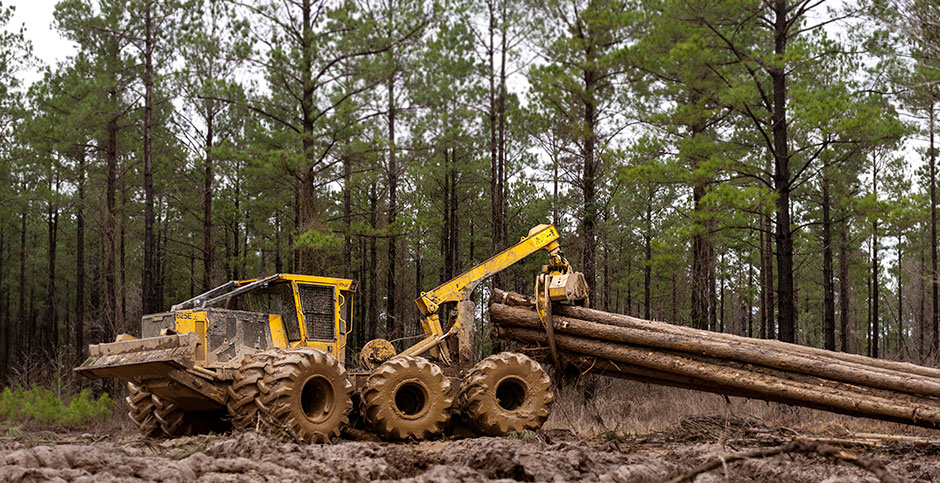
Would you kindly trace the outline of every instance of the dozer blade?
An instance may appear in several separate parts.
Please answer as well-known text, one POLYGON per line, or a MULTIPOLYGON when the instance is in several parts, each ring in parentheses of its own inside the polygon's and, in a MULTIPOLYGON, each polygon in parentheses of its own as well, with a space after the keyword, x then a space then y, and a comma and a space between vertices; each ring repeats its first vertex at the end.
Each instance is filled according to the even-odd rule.
POLYGON ((112 377, 129 381, 138 381, 145 378, 165 376, 172 371, 192 368, 196 349, 199 338, 196 333, 186 333, 140 339, 125 340, 111 343, 89 345, 90 358, 74 371, 92 379, 112 377))

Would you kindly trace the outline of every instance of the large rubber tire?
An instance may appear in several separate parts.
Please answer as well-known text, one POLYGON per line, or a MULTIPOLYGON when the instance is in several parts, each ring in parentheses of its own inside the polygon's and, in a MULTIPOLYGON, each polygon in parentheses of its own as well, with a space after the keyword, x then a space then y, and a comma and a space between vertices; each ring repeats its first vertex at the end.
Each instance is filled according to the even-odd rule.
POLYGON ((352 405, 351 397, 352 385, 345 370, 332 355, 310 348, 298 348, 280 352, 272 358, 266 367, 266 374, 260 385, 263 394, 255 400, 262 413, 262 417, 277 428, 282 429, 298 440, 321 443, 329 442, 330 438, 338 436, 341 429, 348 421, 348 413, 352 405))
POLYGON ((254 428, 257 422, 259 409, 255 401, 261 394, 259 383, 263 385, 263 379, 266 373, 264 367, 281 351, 277 349, 269 349, 248 356, 244 359, 241 366, 236 372, 232 383, 227 389, 228 397, 227 408, 233 427, 240 430, 254 428))
POLYGON ((512 432, 520 433, 525 430, 538 430, 550 414, 554 395, 551 389, 551 380, 539 363, 522 354, 505 352, 487 357, 474 366, 464 380, 458 398, 460 408, 471 427, 479 433, 494 436, 506 435, 512 432))
POLYGON ((384 438, 395 440, 413 439, 418 440, 428 439, 440 434, 451 416, 453 401, 450 382, 444 375, 439 366, 421 357, 398 356, 380 365, 368 378, 361 391, 363 414, 367 427, 384 438))
POLYGON ((188 436, 194 434, 194 418, 193 414, 188 413, 180 408, 173 402, 154 395, 152 398, 155 406, 154 414, 159 423, 163 433, 170 437, 188 436))
POLYGON ((138 386, 128 381, 128 394, 126 401, 129 409, 128 416, 136 426, 142 435, 146 437, 160 437, 164 435, 159 422, 155 414, 156 407, 153 400, 152 394, 143 390, 138 386))

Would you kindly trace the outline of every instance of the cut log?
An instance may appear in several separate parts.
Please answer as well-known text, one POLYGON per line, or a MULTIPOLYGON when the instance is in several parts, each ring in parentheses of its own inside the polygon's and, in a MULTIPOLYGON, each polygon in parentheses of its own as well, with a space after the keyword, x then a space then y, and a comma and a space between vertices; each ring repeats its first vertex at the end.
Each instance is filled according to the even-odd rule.
MULTIPOLYGON (((693 390, 723 395, 727 396, 761 400, 834 412, 851 416, 872 418, 905 424, 913 424, 908 418, 887 417, 854 411, 846 409, 840 410, 835 410, 831 407, 802 400, 788 399, 775 394, 764 394, 752 391, 733 389, 723 386, 711 384, 692 377, 679 376, 659 371, 654 371, 624 363, 619 363, 612 361, 585 356, 576 356, 569 361, 583 371, 607 377, 614 377, 632 380, 639 382, 693 390)), ((914 423, 929 428, 937 427, 932 422, 914 423)))
MULTIPOLYGON (((679 335, 701 339, 719 340, 734 344, 741 344, 775 349, 812 358, 833 359, 881 370, 921 376, 940 380, 940 369, 921 366, 909 363, 877 359, 859 355, 832 351, 765 339, 756 339, 721 333, 702 330, 660 322, 646 320, 624 315, 610 313, 588 308, 558 304, 553 304, 553 311, 555 315, 604 324, 679 335)), ((494 289, 491 301, 506 305, 522 307, 534 307, 534 299, 522 294, 494 289)))
MULTIPOLYGON (((556 315, 553 318, 556 331, 570 335, 692 354, 702 354, 721 359, 742 362, 864 386, 925 396, 940 397, 940 382, 921 376, 885 370, 873 370, 869 367, 837 360, 817 357, 809 358, 800 353, 784 352, 773 348, 750 344, 732 344, 724 340, 714 340, 707 331, 695 338, 682 334, 670 334, 624 326, 608 325, 556 315)), ((537 312, 525 308, 494 304, 490 308, 491 317, 503 324, 534 328, 542 327, 537 312)))
MULTIPOLYGON (((772 376, 743 368, 732 368, 691 357, 623 345, 614 345, 596 340, 556 333, 556 342, 559 348, 569 352, 623 362, 656 370, 699 379, 713 386, 723 386, 729 389, 752 393, 764 399, 784 399, 793 404, 822 408, 833 411, 905 422, 930 427, 940 427, 940 407, 908 403, 870 395, 861 396, 857 393, 843 389, 828 387, 822 379, 819 386, 772 376)), ((544 332, 537 329, 514 327, 500 327, 500 333, 509 338, 524 341, 544 340, 544 332)), ((505 323, 491 312, 495 323, 505 323)))

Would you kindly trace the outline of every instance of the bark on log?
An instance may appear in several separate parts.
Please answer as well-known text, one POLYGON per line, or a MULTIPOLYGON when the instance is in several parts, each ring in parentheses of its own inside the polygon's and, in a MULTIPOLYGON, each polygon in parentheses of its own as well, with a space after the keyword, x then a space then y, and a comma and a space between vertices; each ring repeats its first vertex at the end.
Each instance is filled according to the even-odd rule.
MULTIPOLYGON (((916 365, 910 363, 876 359, 860 355, 832 351, 782 342, 776 340, 756 339, 680 326, 662 322, 652 321, 580 307, 557 304, 553 304, 554 315, 564 316, 581 320, 637 329, 725 341, 731 343, 758 346, 780 350, 813 358, 832 359, 878 369, 884 372, 889 371, 940 379, 940 369, 916 365)), ((534 307, 534 299, 522 294, 494 289, 491 301, 507 305, 521 307, 534 307)))
MULTIPOLYGON (((851 410, 835 410, 831 407, 802 400, 797 400, 786 398, 776 395, 729 388, 725 386, 716 385, 691 377, 677 375, 604 359, 579 355, 568 361, 582 371, 604 376, 623 378, 645 383, 661 385, 706 392, 728 396, 755 399, 828 411, 856 417, 874 418, 887 421, 905 424, 913 424, 909 418, 902 418, 878 416, 851 410)), ((928 422, 914 424, 930 428, 936 427, 933 423, 928 422)), ((531 335, 535 337, 539 335, 533 331, 531 335)), ((520 342, 532 342, 532 339, 520 342)))
MULTIPOLYGON (((700 379, 714 385, 751 392, 764 399, 783 398, 795 404, 824 408, 828 410, 910 423, 930 427, 940 427, 940 407, 908 404, 875 396, 860 397, 857 393, 830 387, 821 387, 737 368, 732 368, 686 356, 626 346, 617 346, 599 341, 556 333, 556 342, 560 348, 566 351, 618 361, 700 379)), ((500 328, 501 334, 520 341, 533 341, 545 336, 537 329, 513 327, 500 328)))
MULTIPOLYGON (((922 376, 882 370, 876 371, 866 366, 831 359, 806 357, 799 353, 795 354, 753 344, 731 344, 725 341, 711 339, 708 332, 695 339, 685 334, 670 334, 621 326, 615 326, 555 315, 553 319, 555 330, 566 334, 608 341, 708 356, 731 361, 737 361, 864 386, 892 391, 901 391, 917 395, 940 397, 940 382, 922 376)), ((493 304, 490 309, 491 317, 504 323, 532 328, 542 327, 537 313, 528 309, 497 304, 493 304)))

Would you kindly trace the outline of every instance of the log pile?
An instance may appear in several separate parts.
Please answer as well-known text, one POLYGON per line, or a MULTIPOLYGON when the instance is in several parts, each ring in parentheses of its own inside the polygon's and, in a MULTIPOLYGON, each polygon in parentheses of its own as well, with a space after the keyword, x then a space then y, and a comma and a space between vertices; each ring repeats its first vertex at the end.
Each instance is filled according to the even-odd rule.
MULTIPOLYGON (((556 345, 564 361, 583 371, 665 385, 694 389, 721 394, 759 399, 940 429, 940 369, 835 352, 776 341, 749 338, 700 330, 579 307, 555 304, 552 318, 556 345)), ((532 347, 548 347, 547 334, 534 307, 534 300, 523 295, 495 290, 489 310, 496 338, 518 341, 532 347)))

